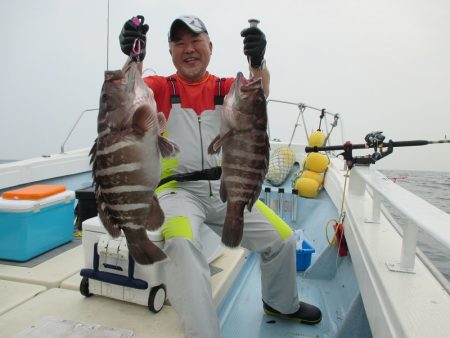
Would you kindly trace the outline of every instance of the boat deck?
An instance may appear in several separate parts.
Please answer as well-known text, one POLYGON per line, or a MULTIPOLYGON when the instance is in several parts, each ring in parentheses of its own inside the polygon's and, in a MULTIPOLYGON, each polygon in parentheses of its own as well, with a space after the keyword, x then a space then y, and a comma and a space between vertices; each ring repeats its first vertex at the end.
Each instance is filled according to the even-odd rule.
MULTIPOLYGON (((94 296, 86 298, 80 294, 79 287, 81 280, 79 272, 83 265, 83 251, 81 245, 34 267, 26 267, 0 264, 0 296, 2 303, 0 310, 0 327, 1 337, 12 337, 28 329, 43 319, 50 318, 56 318, 62 320, 70 320, 86 324, 94 324, 110 328, 131 330, 136 338, 143 337, 148 337, 148 333, 152 331, 152 337, 184 337, 179 318, 171 306, 166 304, 159 313, 155 314, 149 311, 147 307, 100 296, 94 296)), ((211 265, 222 270, 212 276, 213 295, 216 305, 220 302, 244 263, 246 251, 242 249, 227 250, 218 258, 211 265)))
MULTIPOLYGON (((372 337, 356 280, 350 256, 338 257, 336 247, 329 246, 325 232, 327 222, 338 217, 338 212, 325 190, 321 191, 317 198, 311 199, 296 197, 297 210, 294 222, 289 207, 292 200, 289 178, 285 183, 285 200, 283 218, 294 230, 302 229, 305 237, 315 249, 310 267, 306 271, 297 273, 298 286, 301 300, 315 304, 321 308, 324 317, 320 324, 312 326, 304 325, 268 316, 263 313, 261 297, 259 260, 258 255, 247 252, 243 249, 228 249, 210 264, 221 271, 211 277, 214 301, 220 318, 221 336, 225 338, 288 337, 346 337, 357 331, 360 337, 372 337)), ((0 297, 7 300, 0 310, 0 332, 6 337, 13 337, 46 319, 53 319, 71 321, 121 330, 131 330, 137 338, 147 337, 151 331, 153 337, 184 337, 181 322, 169 303, 157 314, 150 312, 147 307, 96 295, 86 298, 79 293, 81 278, 79 272, 84 266, 83 245, 78 245, 36 265, 31 264, 0 264, 0 297)), ((271 198, 274 209, 278 196, 276 190, 272 187, 271 198)), ((332 237, 332 227, 328 233, 332 237)))
POLYGON ((259 260, 257 254, 250 254, 245 265, 219 310, 219 317, 221 321, 222 337, 245 338, 293 337, 352 337, 356 332, 358 337, 372 337, 354 273, 350 256, 338 257, 337 248, 328 246, 325 234, 325 224, 332 218, 337 218, 337 212, 326 192, 322 191, 317 198, 313 199, 300 198, 298 214, 296 224, 290 221, 291 214, 284 216, 285 220, 295 229, 303 229, 306 239, 312 244, 316 251, 312 257, 312 265, 304 272, 298 272, 297 279, 300 299, 319 306, 323 314, 323 318, 321 324, 308 326, 266 315, 263 311, 261 297, 259 260))

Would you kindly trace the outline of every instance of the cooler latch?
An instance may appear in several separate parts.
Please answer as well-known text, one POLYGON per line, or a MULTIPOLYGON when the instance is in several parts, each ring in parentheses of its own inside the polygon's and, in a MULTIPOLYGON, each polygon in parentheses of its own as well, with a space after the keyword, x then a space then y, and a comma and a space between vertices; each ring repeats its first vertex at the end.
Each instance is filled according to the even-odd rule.
POLYGON ((98 242, 97 249, 98 254, 101 258, 102 263, 101 264, 104 268, 119 271, 123 271, 127 269, 128 264, 123 264, 128 261, 129 253, 126 240, 124 237, 112 238, 108 235, 101 235, 98 242))

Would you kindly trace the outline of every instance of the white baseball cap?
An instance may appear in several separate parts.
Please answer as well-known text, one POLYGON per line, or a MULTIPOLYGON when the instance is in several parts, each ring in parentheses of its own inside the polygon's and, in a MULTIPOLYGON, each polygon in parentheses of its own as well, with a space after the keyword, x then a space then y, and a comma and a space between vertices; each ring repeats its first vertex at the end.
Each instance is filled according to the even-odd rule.
POLYGON ((181 25, 183 25, 188 28, 194 33, 198 34, 204 32, 204 33, 208 33, 206 28, 204 24, 198 17, 194 16, 188 16, 184 15, 177 18, 171 24, 168 36, 169 42, 173 40, 175 36, 174 36, 177 30, 180 26, 181 25))

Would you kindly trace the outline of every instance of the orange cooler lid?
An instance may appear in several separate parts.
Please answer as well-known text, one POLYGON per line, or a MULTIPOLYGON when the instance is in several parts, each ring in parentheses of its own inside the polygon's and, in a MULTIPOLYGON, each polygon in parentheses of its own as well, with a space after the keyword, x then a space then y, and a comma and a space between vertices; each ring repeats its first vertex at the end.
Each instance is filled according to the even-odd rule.
POLYGON ((3 192, 2 198, 6 199, 35 200, 40 199, 60 193, 66 191, 66 187, 62 185, 41 185, 38 184, 14 190, 3 192))

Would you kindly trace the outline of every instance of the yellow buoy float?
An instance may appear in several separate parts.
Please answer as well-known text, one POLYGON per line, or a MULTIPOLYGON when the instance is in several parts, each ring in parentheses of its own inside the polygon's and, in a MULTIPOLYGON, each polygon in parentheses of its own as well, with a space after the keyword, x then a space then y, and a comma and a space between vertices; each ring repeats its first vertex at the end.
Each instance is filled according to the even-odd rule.
POLYGON ((329 163, 329 159, 325 154, 317 153, 313 153, 315 152, 308 154, 304 162, 303 168, 317 173, 324 173, 328 167, 329 163))
POLYGON ((318 147, 323 145, 325 142, 326 137, 324 133, 320 130, 315 131, 310 134, 308 141, 309 146, 313 147, 316 146, 318 147))
POLYGON ((297 189, 299 195, 303 197, 312 198, 316 197, 317 196, 320 189, 320 187, 319 183, 315 180, 311 178, 308 178, 300 177, 296 180, 295 185, 295 189, 297 189))
POLYGON ((301 175, 300 178, 306 178, 315 180, 319 185, 319 186, 322 185, 323 181, 324 181, 324 177, 323 173, 319 173, 309 170, 304 170, 301 175))
MULTIPOLYGON (((303 163, 303 169, 294 184, 295 188, 300 196, 310 198, 315 198, 323 187, 324 177, 330 161, 327 155, 320 153, 310 153, 305 159, 303 163)), ((310 134, 308 142, 309 146, 322 146, 325 141, 325 135, 322 131, 318 130, 310 134)))

